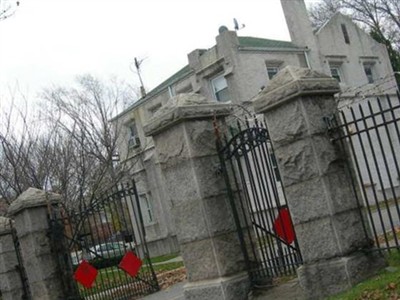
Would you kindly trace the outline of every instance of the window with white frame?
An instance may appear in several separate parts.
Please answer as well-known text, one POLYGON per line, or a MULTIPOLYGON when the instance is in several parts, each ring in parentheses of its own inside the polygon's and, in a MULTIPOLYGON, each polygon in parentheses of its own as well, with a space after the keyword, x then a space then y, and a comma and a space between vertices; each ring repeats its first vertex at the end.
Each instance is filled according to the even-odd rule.
POLYGON ((230 99, 230 97, 227 82, 223 74, 211 79, 211 84, 216 101, 217 100, 222 102, 231 100, 230 99))
POLYGON ((368 81, 368 83, 373 83, 375 80, 374 68, 374 64, 372 63, 364 63, 363 68, 364 66, 364 71, 368 81))
POLYGON ((147 225, 154 223, 154 217, 152 207, 149 198, 145 195, 140 195, 140 201, 141 211, 143 219, 144 224, 147 225))
POLYGON ((267 74, 269 79, 271 79, 279 72, 279 68, 276 66, 267 66, 267 74))
POLYGON ((342 82, 343 81, 342 74, 341 70, 340 65, 330 65, 330 70, 332 78, 336 79, 338 82, 342 82))
POLYGON ((131 122, 128 126, 128 146, 131 147, 139 147, 140 145, 140 140, 138 135, 137 128, 135 122, 131 122))

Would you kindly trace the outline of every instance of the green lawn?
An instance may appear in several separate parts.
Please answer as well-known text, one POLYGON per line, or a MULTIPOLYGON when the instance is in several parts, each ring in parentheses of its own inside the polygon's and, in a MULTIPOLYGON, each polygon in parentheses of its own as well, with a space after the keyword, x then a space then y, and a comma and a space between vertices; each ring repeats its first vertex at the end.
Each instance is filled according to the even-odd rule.
POLYGON ((328 300, 365 300, 369 299, 374 300, 400 299, 400 252, 394 251, 387 256, 387 261, 390 267, 383 270, 377 275, 357 285, 350 290, 330 298, 328 300))
MULTIPOLYGON (((128 275, 122 270, 115 266, 111 267, 100 269, 94 285, 92 288, 88 289, 84 288, 82 285, 78 284, 81 292, 84 296, 92 295, 115 288, 116 286, 125 285, 135 280, 128 275)), ((173 270, 179 268, 183 266, 183 262, 175 262, 171 263, 153 265, 153 268, 156 273, 164 271, 168 271, 173 270)), ((178 254, 171 255, 167 255, 156 257, 151 259, 153 263, 158 263, 163 262, 169 260, 178 256, 178 254)), ((139 277, 141 273, 149 272, 149 266, 143 265, 140 270, 139 277)))
POLYGON ((175 253, 175 254, 164 255, 156 257, 150 259, 153 264, 156 263, 167 261, 171 259, 175 258, 179 256, 179 253, 175 253))

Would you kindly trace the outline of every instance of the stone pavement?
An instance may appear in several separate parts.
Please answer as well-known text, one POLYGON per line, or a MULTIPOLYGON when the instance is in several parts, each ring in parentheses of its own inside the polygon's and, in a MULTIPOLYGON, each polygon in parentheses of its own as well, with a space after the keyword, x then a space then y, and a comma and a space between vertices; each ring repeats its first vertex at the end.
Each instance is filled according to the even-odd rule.
MULTIPOLYGON (((249 295, 249 300, 305 300, 306 298, 303 293, 298 283, 297 278, 288 282, 272 288, 268 290, 258 290, 253 292, 252 295, 249 295)), ((187 282, 181 282, 167 289, 142 298, 144 300, 184 300, 183 293, 183 287, 187 282)))

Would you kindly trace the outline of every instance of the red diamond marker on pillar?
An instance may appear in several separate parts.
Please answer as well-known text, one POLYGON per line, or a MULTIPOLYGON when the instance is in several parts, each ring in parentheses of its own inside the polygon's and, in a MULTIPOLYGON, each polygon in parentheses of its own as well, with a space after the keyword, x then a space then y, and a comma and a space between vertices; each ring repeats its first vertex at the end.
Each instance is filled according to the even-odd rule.
POLYGON ((124 256, 119 265, 119 267, 133 277, 136 276, 142 265, 142 262, 132 251, 128 251, 124 256))
POLYGON ((96 278, 98 273, 97 269, 87 262, 87 261, 83 260, 79 265, 74 274, 74 279, 80 283, 85 287, 87 288, 91 288, 96 278))

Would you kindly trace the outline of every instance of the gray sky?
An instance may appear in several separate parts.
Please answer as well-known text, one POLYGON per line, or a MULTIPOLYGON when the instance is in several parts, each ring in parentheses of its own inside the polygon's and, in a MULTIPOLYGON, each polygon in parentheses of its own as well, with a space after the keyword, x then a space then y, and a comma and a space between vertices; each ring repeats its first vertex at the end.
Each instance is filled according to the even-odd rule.
MULTIPOLYGON (((289 40, 289 36, 279 0, 117 0, 20 0, 21 4, 15 14, 10 18, 0 22, 0 96, 7 94, 9 88, 14 88, 17 84, 26 96, 34 97, 41 88, 54 84, 69 85, 76 75, 88 73, 105 78, 113 75, 139 86, 138 76, 129 69, 134 57, 145 58, 142 67, 143 79, 147 89, 151 89, 187 63, 187 54, 195 48, 208 48, 214 45, 219 26, 226 25, 229 29, 233 29, 233 17, 247 26, 239 31, 239 35, 289 40)), ((307 4, 318 0, 306 0, 307 4)))

